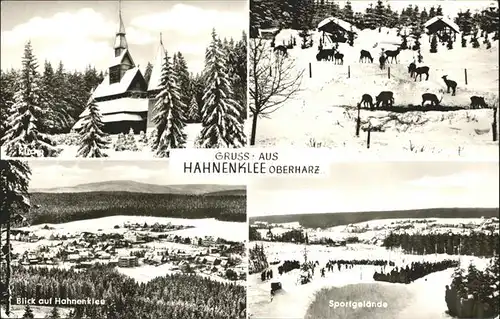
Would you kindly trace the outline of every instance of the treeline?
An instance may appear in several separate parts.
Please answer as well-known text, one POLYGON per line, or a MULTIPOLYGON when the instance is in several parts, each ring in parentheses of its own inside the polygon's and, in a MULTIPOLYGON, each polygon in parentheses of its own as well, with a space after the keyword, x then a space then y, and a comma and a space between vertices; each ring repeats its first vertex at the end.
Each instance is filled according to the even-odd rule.
MULTIPOLYGON (((93 305, 67 306, 75 309, 72 318, 82 318, 135 319, 139 318, 150 319, 164 318, 169 319, 196 319, 200 318, 215 319, 242 318, 245 314, 246 296, 245 287, 241 286, 217 282, 209 279, 193 275, 169 275, 155 278, 146 283, 138 283, 133 279, 119 273, 108 266, 102 265, 95 265, 95 267, 78 272, 55 268, 33 268, 15 267, 12 285, 13 295, 17 297, 42 299, 57 298, 84 299, 91 298, 98 300, 105 299, 105 305, 93 305)), ((16 303, 15 297, 12 303, 16 303)))
MULTIPOLYGON (((86 103, 90 96, 91 89, 95 87, 103 81, 104 75, 102 71, 98 72, 94 67, 89 66, 83 71, 71 71, 66 69, 62 60, 55 69, 50 62, 45 61, 42 72, 39 72, 39 68, 35 57, 33 55, 31 63, 33 68, 32 77, 32 87, 36 92, 36 96, 37 101, 32 101, 41 107, 41 112, 38 120, 38 131, 50 134, 68 132, 83 111, 86 103)), ((11 69, 7 71, 0 70, 0 135, 3 136, 6 130, 8 124, 7 119, 11 112, 16 100, 15 96, 20 90, 23 73, 27 71, 26 69, 11 69)), ((32 45, 28 44, 30 52, 32 45)))
MULTIPOLYGON (((370 3, 364 12, 354 12, 350 1, 346 1, 342 8, 337 1, 321 0, 317 1, 311 0, 281 0, 277 3, 273 0, 255 0, 250 3, 250 34, 251 38, 258 37, 258 28, 290 28, 300 30, 310 30, 316 28, 318 22, 330 16, 336 17, 348 22, 360 29, 374 29, 384 27, 394 28, 409 27, 422 30, 422 25, 433 17, 447 14, 440 5, 422 9, 417 5, 410 4, 400 12, 393 10, 390 5, 380 0, 370 3)), ((455 21, 461 28, 466 23, 469 27, 462 30, 469 32, 475 27, 490 32, 497 31, 499 10, 486 8, 471 15, 470 10, 463 14, 459 14, 455 21)))
POLYGON ((445 299, 450 316, 461 318, 492 318, 497 316, 500 312, 500 301, 498 294, 500 287, 500 260, 498 256, 493 258, 488 266, 484 271, 480 271, 471 263, 466 271, 461 268, 456 268, 452 278, 451 285, 446 287, 446 292, 445 299))
POLYGON ((269 265, 264 249, 263 245, 257 245, 257 243, 254 247, 250 247, 249 250, 249 274, 252 274, 260 272, 269 267, 269 265))
POLYGON ((188 218, 215 218, 219 220, 241 222, 246 222, 246 196, 214 196, 167 194, 152 194, 121 192, 88 192, 84 193, 31 193, 32 208, 26 217, 31 224, 59 223, 118 215, 146 216, 188 218))
POLYGON ((400 234, 391 233, 383 240, 383 246, 387 248, 396 248, 400 247, 407 253, 423 255, 426 254, 437 254, 462 255, 468 255, 482 257, 490 257, 500 255, 499 234, 491 232, 487 234, 480 232, 473 232, 470 234, 407 234, 406 233, 400 234))
POLYGON ((435 208, 431 209, 422 209, 408 210, 386 211, 363 212, 347 213, 326 213, 302 214, 266 216, 250 218, 251 223, 258 221, 274 224, 298 222, 303 228, 327 228, 342 225, 346 225, 381 219, 397 219, 440 218, 483 218, 499 217, 499 208, 435 208))

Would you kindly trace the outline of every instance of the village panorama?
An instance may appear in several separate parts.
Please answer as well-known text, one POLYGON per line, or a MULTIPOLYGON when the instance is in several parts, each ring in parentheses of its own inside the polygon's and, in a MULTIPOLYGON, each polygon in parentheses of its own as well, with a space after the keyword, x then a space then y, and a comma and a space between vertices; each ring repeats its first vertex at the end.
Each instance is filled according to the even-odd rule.
POLYGON ((228 6, 216 1, 191 2, 125 1, 113 1, 69 2, 47 1, 31 6, 15 2, 2 2, 2 47, 0 145, 3 155, 10 157, 47 157, 70 158, 105 157, 135 159, 150 159, 154 157, 168 157, 170 148, 232 148, 246 146, 246 138, 244 126, 247 115, 246 109, 247 27, 248 16, 246 1, 236 0, 228 6))
POLYGON ((170 184, 163 174, 164 161, 146 162, 149 172, 143 165, 126 162, 67 162, 37 161, 23 162, 10 160, 1 162, 2 200, 0 225, 1 237, 0 282, 1 318, 113 318, 118 319, 157 318, 205 318, 221 319, 246 317, 247 232, 246 215, 246 186, 233 185, 199 184, 170 184), (56 171, 63 177, 52 177, 56 182, 47 182, 48 178, 56 171), (119 169, 122 180, 108 180, 116 175, 119 169))
POLYGON ((249 243, 248 310, 250 318, 401 319, 499 318, 500 269, 499 252, 498 163, 401 163, 394 163, 346 164, 335 164, 330 171, 337 176, 330 181, 308 180, 268 180, 248 187, 249 243), (278 183, 286 184, 288 189, 272 190, 278 183))
POLYGON ((498 92, 499 68, 499 16, 498 1, 430 0, 426 1, 376 0, 339 1, 335 0, 251 0, 250 5, 249 75, 249 108, 251 119, 250 145, 258 147, 277 146, 322 147, 331 149, 336 157, 348 155, 354 157, 374 155, 394 158, 428 158, 498 160, 499 100, 498 92))

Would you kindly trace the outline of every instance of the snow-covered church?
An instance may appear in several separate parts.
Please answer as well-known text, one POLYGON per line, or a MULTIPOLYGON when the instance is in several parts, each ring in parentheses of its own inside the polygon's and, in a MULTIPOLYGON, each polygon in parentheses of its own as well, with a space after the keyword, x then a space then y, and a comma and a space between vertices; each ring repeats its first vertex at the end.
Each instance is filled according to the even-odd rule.
MULTIPOLYGON (((99 109, 104 125, 103 131, 109 134, 128 133, 132 128, 135 134, 142 132, 155 125, 152 121, 155 98, 159 91, 163 61, 165 56, 165 50, 160 36, 160 40, 150 79, 148 85, 138 66, 134 62, 127 43, 125 29, 120 9, 119 16, 119 27, 114 44, 114 56, 109 65, 107 74, 103 81, 93 92, 93 98, 99 109)), ((73 127, 76 131, 81 127, 83 118, 89 113, 86 108, 73 127)))

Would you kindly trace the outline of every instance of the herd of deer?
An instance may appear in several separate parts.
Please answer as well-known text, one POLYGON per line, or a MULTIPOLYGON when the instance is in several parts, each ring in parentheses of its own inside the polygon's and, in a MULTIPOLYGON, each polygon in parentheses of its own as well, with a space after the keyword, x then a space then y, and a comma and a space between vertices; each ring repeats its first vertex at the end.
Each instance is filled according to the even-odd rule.
MULTIPOLYGON (((367 94, 363 94, 362 99, 358 104, 358 108, 362 105, 372 110, 376 107, 380 107, 380 104, 385 107, 393 106, 394 102, 394 93, 390 91, 382 91, 377 97, 374 105, 372 95, 367 94)), ((317 61, 333 61, 337 64, 343 64, 344 54, 338 52, 335 48, 329 49, 324 49, 320 48, 316 56, 317 61)), ((426 81, 429 80, 429 74, 430 68, 427 66, 418 66, 413 61, 408 67, 408 72, 411 78, 422 80, 422 75, 426 75, 426 81)), ((395 50, 389 50, 383 51, 379 58, 380 68, 385 70, 385 62, 398 63, 398 56, 401 51, 399 47, 395 50)), ((439 106, 443 98, 439 99, 434 93, 424 93, 422 96, 422 101, 421 105, 424 106, 426 102, 430 102, 430 106, 439 106)), ((484 108, 488 107, 483 97, 477 96, 473 96, 469 99, 471 100, 470 108, 484 108)), ((445 74, 442 78, 447 87, 447 94, 451 91, 451 95, 455 97, 458 82, 448 79, 445 74)), ((366 50, 361 50, 359 61, 361 63, 369 61, 373 63, 373 58, 370 52, 366 50)), ((274 46, 274 52, 283 54, 284 56, 288 56, 288 47, 283 45, 274 46)))

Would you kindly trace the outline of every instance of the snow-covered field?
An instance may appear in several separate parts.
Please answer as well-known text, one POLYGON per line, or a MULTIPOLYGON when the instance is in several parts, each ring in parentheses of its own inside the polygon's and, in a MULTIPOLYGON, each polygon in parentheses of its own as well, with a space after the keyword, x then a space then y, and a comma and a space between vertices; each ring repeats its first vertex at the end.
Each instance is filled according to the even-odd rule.
MULTIPOLYGON (((298 283, 300 270, 294 270, 279 276, 278 265, 271 266, 274 276, 271 282, 282 282, 282 291, 278 292, 271 302, 270 295, 270 281, 262 282, 259 273, 248 276, 248 306, 250 318, 309 318, 306 314, 317 293, 323 288, 338 288, 339 295, 350 295, 349 290, 355 290, 357 299, 352 301, 386 301, 389 305, 389 314, 382 315, 378 309, 370 316, 368 311, 375 311, 367 308, 367 313, 361 318, 397 318, 428 319, 451 318, 445 313, 447 309, 444 297, 446 285, 450 284, 453 269, 432 273, 408 285, 394 284, 374 281, 373 274, 382 270, 382 266, 357 266, 339 271, 327 272, 324 278, 316 271, 311 283, 304 285, 298 283), (387 300, 374 300, 382 295, 387 300), (402 298, 412 302, 401 302, 402 298)), ((328 247, 321 245, 299 245, 291 243, 269 242, 251 242, 250 247, 256 244, 263 245, 268 260, 296 260, 302 263, 304 259, 304 249, 307 250, 308 261, 318 261, 321 269, 330 259, 357 260, 365 259, 372 260, 389 260, 395 262, 396 266, 403 266, 415 261, 425 261, 434 262, 448 259, 459 260, 462 268, 466 268, 471 263, 482 270, 487 267, 489 259, 470 256, 453 256, 445 254, 419 255, 406 254, 400 250, 390 250, 375 244, 349 244, 345 247, 328 247)), ((346 226, 339 226, 322 230, 307 229, 309 238, 317 237, 344 238, 357 235, 362 241, 376 242, 394 222, 402 223, 417 220, 415 219, 398 219, 394 220, 377 220, 346 226), (360 230, 367 226, 371 230, 354 234, 353 229, 360 230)), ((462 224, 481 225, 484 219, 443 219, 433 218, 429 220, 433 229, 448 228, 452 223, 458 227, 462 224)), ((353 314, 349 317, 349 309, 343 309, 344 318, 355 318, 353 314)), ((286 229, 279 227, 274 227, 271 232, 286 229)), ((392 267, 386 266, 384 271, 390 271, 392 267)))
MULTIPOLYGON (((289 51, 289 59, 293 59, 297 72, 304 71, 300 92, 269 117, 260 119, 257 128, 257 145, 271 145, 318 146, 336 148, 340 152, 351 152, 357 154, 366 152, 366 134, 362 130, 360 138, 355 138, 356 105, 365 93, 375 96, 382 91, 393 91, 396 106, 417 106, 421 104, 421 94, 428 92, 443 98, 441 105, 469 108, 471 95, 483 96, 490 107, 498 107, 498 41, 493 41, 491 49, 473 49, 469 42, 467 48, 462 48, 459 35, 452 51, 439 44, 437 53, 431 55, 428 36, 424 35, 421 40, 421 51, 424 58, 422 65, 430 66, 430 77, 428 81, 415 81, 409 77, 407 66, 416 59, 416 51, 405 50, 400 53, 397 64, 390 64, 390 80, 387 70, 379 70, 378 57, 382 49, 391 50, 401 41, 395 30, 382 28, 381 34, 376 30, 362 30, 352 47, 340 42, 338 50, 344 54, 344 65, 336 65, 330 61, 315 61, 320 34, 314 31, 315 47, 303 50, 298 46, 289 51), (446 93, 446 86, 442 78, 443 74, 458 83, 456 97, 446 93), (358 63, 361 49, 370 51, 375 63, 358 63), (465 68, 467 68, 468 84, 465 84, 465 68), (311 63, 312 77, 309 77, 309 63, 311 63)), ((447 111, 434 111, 426 112, 416 111, 401 113, 361 110, 362 123, 370 122, 374 126, 382 126, 384 132, 374 132, 371 137, 371 146, 368 152, 385 153, 397 156, 401 154, 412 153, 456 158, 460 157, 486 159, 498 159, 498 142, 493 142, 491 128, 494 112, 490 109, 447 111)), ((276 44, 289 39, 294 30, 284 30, 277 36, 276 44)))
POLYGON ((43 224, 26 227, 19 229, 32 231, 38 236, 62 235, 75 234, 83 232, 104 233, 125 233, 129 229, 122 227, 126 223, 145 223, 152 224, 156 223, 165 224, 170 223, 174 225, 195 226, 192 228, 169 232, 171 234, 185 236, 196 236, 200 237, 209 236, 219 237, 231 241, 243 242, 247 240, 247 227, 246 223, 221 221, 211 218, 203 219, 188 219, 160 217, 142 216, 129 216, 119 215, 93 219, 84 220, 58 224, 43 224), (114 230, 115 224, 121 227, 114 230), (50 229, 42 229, 47 225, 50 229))

